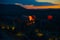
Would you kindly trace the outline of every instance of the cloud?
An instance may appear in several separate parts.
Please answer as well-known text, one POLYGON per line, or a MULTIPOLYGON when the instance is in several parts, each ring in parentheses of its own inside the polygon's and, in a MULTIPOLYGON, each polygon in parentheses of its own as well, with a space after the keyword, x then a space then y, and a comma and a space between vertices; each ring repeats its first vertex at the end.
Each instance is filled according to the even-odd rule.
POLYGON ((54 4, 60 4, 60 0, 34 0, 37 2, 46 2, 54 4))
POLYGON ((56 5, 50 6, 40 6, 28 5, 24 5, 19 3, 15 3, 15 5, 21 6, 26 9, 59 9, 60 7, 60 5, 56 5))

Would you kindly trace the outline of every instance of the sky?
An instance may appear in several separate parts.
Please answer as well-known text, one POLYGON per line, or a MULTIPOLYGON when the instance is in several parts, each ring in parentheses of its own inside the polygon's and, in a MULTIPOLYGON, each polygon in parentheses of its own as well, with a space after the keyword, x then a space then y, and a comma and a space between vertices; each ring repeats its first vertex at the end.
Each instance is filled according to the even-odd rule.
POLYGON ((3 4, 9 4, 20 3, 26 5, 53 5, 51 3, 45 2, 38 2, 39 0, 38 1, 34 0, 0 0, 0 3, 3 4))

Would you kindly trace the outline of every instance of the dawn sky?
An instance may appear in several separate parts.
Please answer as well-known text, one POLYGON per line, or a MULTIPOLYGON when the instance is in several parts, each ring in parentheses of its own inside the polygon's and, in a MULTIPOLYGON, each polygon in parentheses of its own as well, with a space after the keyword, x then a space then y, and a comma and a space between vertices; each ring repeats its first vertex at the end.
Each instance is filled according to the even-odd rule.
POLYGON ((45 2, 38 2, 39 1, 41 0, 37 0, 37 1, 36 3, 36 0, 2 0, 4 1, 0 0, 0 3, 6 4, 10 4, 19 3, 27 5, 53 5, 51 3, 45 2))

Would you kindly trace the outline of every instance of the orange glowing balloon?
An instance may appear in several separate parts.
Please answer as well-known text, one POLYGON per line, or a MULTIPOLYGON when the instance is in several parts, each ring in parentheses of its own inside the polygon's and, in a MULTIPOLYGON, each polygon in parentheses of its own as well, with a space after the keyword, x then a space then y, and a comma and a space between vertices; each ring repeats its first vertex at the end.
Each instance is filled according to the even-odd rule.
POLYGON ((32 21, 33 19, 33 17, 31 16, 29 16, 29 20, 32 21))

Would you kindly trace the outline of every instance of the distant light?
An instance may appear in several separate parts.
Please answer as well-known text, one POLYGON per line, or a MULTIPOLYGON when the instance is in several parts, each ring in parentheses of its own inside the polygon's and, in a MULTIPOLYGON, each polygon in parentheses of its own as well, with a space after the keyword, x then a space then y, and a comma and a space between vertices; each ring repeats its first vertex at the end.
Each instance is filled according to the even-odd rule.
POLYGON ((36 17, 33 15, 29 16, 28 15, 29 21, 34 21, 36 17))
POLYGON ((24 35, 20 32, 19 32, 15 35, 17 36, 21 36, 24 35))
POLYGON ((53 16, 52 15, 48 15, 48 20, 52 20, 53 18, 53 16))
POLYGON ((3 29, 5 29, 5 26, 0 27, 3 29))
POLYGON ((38 38, 39 37, 41 37, 45 34, 41 33, 37 33, 38 38))
POLYGON ((32 21, 34 19, 33 16, 29 16, 29 20, 32 21))
POLYGON ((12 30, 15 30, 15 27, 13 25, 12 30))
POLYGON ((26 25, 31 25, 35 23, 35 21, 36 17, 33 15, 29 15, 31 16, 26 16, 28 17, 28 21, 27 21, 26 25))

